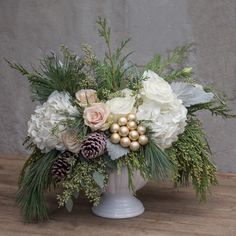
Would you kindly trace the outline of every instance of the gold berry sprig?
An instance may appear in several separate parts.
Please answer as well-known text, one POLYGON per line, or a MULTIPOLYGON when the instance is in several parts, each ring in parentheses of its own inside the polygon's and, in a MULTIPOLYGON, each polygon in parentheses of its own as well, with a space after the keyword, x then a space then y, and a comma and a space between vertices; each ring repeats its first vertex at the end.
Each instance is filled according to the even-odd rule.
POLYGON ((139 125, 136 119, 136 115, 132 113, 131 113, 126 116, 121 116, 118 120, 118 121, 112 124, 110 128, 110 132, 113 134, 110 137, 110 141, 114 144, 119 144, 123 147, 125 148, 129 148, 131 151, 135 151, 139 150, 140 147, 146 145, 148 142, 148 137, 145 135, 146 131, 146 127, 142 125, 139 125))

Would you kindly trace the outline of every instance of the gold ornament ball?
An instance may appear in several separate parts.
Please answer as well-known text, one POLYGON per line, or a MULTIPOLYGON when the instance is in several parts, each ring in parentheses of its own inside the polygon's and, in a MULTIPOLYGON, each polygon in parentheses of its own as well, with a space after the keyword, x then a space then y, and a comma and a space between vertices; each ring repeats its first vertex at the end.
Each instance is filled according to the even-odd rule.
POLYGON ((130 121, 127 123, 127 127, 131 130, 135 130, 137 127, 137 123, 134 121, 130 121))
POLYGON ((119 134, 117 133, 113 133, 110 138, 110 141, 114 144, 115 144, 119 143, 121 138, 119 134))
POLYGON ((141 135, 145 134, 146 130, 146 127, 141 125, 140 124, 137 128, 138 133, 141 135))
POLYGON ((113 133, 119 132, 120 127, 119 124, 115 123, 113 123, 110 128, 110 131, 113 133))
POLYGON ((124 137, 127 136, 128 136, 129 132, 129 130, 126 126, 122 126, 121 128, 120 126, 119 132, 120 136, 124 137))
POLYGON ((125 117, 120 117, 118 120, 118 124, 121 126, 125 126, 127 123, 127 118, 125 117))
POLYGON ((120 145, 125 148, 129 147, 131 142, 129 138, 127 137, 122 137, 120 141, 120 145))
POLYGON ((131 151, 135 151, 139 150, 140 146, 139 142, 135 141, 133 141, 131 142, 129 147, 131 151))
POLYGON ((135 121, 136 119, 136 115, 132 113, 128 114, 127 117, 128 121, 135 121))
POLYGON ((139 137, 139 133, 135 130, 133 130, 129 132, 129 138, 133 141, 137 140, 139 137))
POLYGON ((140 135, 138 141, 140 144, 141 145, 146 145, 148 142, 148 137, 145 135, 140 135))

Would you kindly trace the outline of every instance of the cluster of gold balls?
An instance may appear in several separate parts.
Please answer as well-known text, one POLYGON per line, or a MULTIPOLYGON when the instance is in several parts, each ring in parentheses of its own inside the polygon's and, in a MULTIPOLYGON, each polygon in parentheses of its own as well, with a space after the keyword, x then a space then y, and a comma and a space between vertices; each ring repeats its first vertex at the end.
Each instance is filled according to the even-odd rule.
POLYGON ((119 118, 117 122, 112 124, 110 128, 110 130, 112 134, 110 138, 110 140, 113 144, 117 144, 119 143, 122 147, 126 148, 130 148, 131 151, 136 151, 140 148, 141 144, 143 146, 147 144, 148 142, 148 138, 145 134, 146 130, 146 127, 142 125, 138 125, 137 123, 135 114, 131 113, 126 116, 123 116, 119 118))

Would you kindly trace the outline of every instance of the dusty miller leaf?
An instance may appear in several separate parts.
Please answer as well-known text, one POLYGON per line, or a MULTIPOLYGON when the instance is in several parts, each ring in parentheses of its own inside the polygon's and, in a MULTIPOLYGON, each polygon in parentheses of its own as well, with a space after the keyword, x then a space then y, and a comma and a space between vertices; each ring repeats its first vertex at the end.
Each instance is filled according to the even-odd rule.
POLYGON ((79 196, 79 192, 75 192, 73 195, 76 200, 79 196))
POLYGON ((104 188, 104 179, 105 179, 104 175, 103 175, 100 173, 96 171, 93 173, 93 177, 95 181, 100 188, 104 188))
POLYGON ((73 202, 71 198, 69 198, 65 205, 65 206, 69 213, 70 212, 71 212, 73 208, 73 202))
POLYGON ((175 82, 171 84, 171 87, 173 91, 177 96, 177 98, 182 100, 185 107, 189 107, 192 105, 200 104, 209 102, 213 99, 214 95, 213 93, 209 92, 205 92, 201 86, 200 85, 196 85, 183 82, 175 82))
POLYGON ((115 160, 123 156, 128 154, 131 151, 127 148, 124 148, 118 144, 114 144, 112 143, 108 140, 106 140, 107 144, 107 149, 108 153, 112 160, 115 160))

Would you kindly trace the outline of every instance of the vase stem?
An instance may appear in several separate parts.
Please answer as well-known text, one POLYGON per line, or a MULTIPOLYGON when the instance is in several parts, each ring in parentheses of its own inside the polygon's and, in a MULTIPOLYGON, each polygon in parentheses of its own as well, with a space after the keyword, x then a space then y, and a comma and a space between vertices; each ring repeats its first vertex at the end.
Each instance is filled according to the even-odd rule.
MULTIPOLYGON (((129 218, 137 216, 143 213, 144 209, 143 205, 140 200, 139 200, 134 196, 132 191, 130 191, 128 184, 128 172, 126 167, 122 167, 121 174, 117 174, 117 171, 111 173, 109 176, 108 186, 106 190, 102 195, 99 205, 92 208, 93 213, 97 215, 102 217, 116 219, 129 218)), ((139 171, 134 174, 134 179, 135 189, 137 190, 145 185, 146 181, 140 176, 139 171)))

